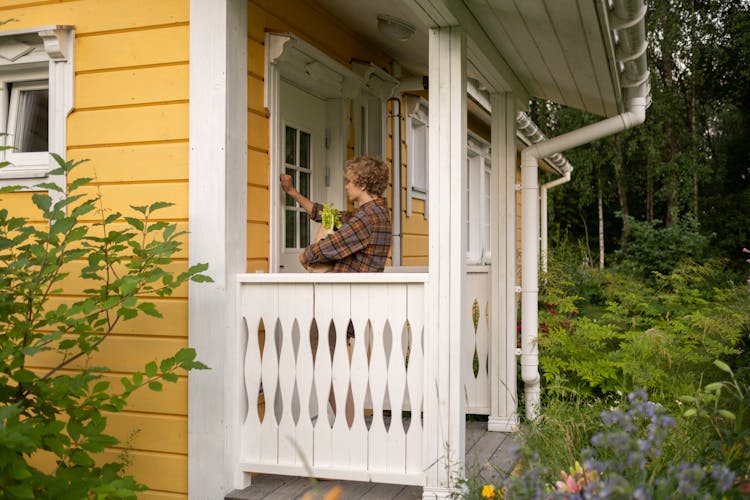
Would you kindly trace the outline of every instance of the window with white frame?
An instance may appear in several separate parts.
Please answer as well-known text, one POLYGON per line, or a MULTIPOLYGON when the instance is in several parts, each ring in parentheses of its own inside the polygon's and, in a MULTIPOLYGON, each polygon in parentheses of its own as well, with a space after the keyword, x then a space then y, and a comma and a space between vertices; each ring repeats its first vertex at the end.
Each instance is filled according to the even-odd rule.
POLYGON ((46 176, 49 169, 49 82, 47 66, 33 69, 6 71, 0 70, 0 129, 4 134, 2 144, 7 148, 0 152, 0 157, 11 165, 2 170, 3 177, 20 178, 36 178, 46 176))
POLYGON ((359 99, 355 100, 355 114, 354 118, 356 135, 355 136, 355 151, 357 155, 365 155, 384 159, 384 153, 385 131, 384 123, 385 117, 385 105, 382 99, 363 91, 359 99))
POLYGON ((407 174, 407 202, 406 211, 409 217, 412 213, 412 198, 425 200, 425 219, 427 217, 428 183, 428 140, 429 134, 427 101, 419 97, 408 96, 406 102, 407 113, 406 122, 407 174))
POLYGON ((352 61, 352 70, 362 77, 364 84, 354 102, 353 117, 355 132, 355 154, 377 157, 385 161, 386 123, 386 101, 392 94, 399 81, 373 63, 357 61, 352 61))
POLYGON ((51 153, 65 156, 66 119, 72 107, 73 69, 72 58, 73 28, 65 26, 53 26, 40 28, 0 32, 0 134, 0 145, 5 146, 0 153, 0 161, 8 163, 0 171, 0 185, 18 185, 31 187, 41 182, 54 182, 64 188, 65 177, 48 174, 56 165, 51 153))
POLYGON ((474 134, 470 134, 467 146, 467 157, 466 161, 467 179, 465 209, 466 213, 467 263, 474 264, 481 264, 490 262, 491 255, 490 240, 490 179, 491 171, 490 148, 488 143, 474 134))

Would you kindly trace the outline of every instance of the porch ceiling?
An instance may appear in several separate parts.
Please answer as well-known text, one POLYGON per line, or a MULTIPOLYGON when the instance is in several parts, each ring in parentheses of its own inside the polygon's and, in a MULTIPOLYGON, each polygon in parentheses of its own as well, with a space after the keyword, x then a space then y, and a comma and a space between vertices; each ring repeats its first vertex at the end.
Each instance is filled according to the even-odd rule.
POLYGON ((621 83, 614 56, 614 44, 604 0, 380 0, 376 1, 316 0, 320 5, 340 19, 356 32, 398 61, 408 73, 423 75, 428 73, 428 31, 430 26, 464 25, 468 35, 469 76, 477 79, 485 86, 514 91, 522 101, 529 96, 539 97, 604 116, 611 116, 622 111, 621 83), (408 42, 400 42, 386 38, 377 29, 377 14, 386 14, 406 20, 415 26, 418 30, 408 42))

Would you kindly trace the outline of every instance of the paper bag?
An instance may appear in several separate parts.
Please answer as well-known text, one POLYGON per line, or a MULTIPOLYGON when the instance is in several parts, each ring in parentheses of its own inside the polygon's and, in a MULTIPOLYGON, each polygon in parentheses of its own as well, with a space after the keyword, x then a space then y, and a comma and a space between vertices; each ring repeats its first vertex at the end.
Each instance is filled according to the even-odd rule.
MULTIPOLYGON (((308 272, 321 273, 332 272, 334 268, 334 263, 315 263, 308 266, 307 267, 308 272)), ((330 234, 334 233, 334 229, 328 229, 321 225, 319 229, 314 238, 314 243, 316 243, 322 239, 330 234)))

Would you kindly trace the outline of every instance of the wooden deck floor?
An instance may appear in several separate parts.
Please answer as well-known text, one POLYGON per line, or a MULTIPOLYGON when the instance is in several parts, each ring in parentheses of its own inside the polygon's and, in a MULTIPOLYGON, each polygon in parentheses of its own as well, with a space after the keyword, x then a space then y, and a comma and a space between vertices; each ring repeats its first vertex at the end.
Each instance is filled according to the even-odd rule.
MULTIPOLYGON (((298 499, 307 493, 311 494, 313 499, 322 499, 325 493, 338 485, 342 490, 339 499, 397 500, 422 499, 422 487, 364 482, 331 480, 315 480, 311 478, 263 474, 252 477, 252 485, 244 490, 236 490, 225 496, 227 500, 264 499, 277 500, 298 499)), ((513 450, 517 444, 517 435, 486 431, 486 422, 478 421, 468 421, 466 429, 466 465, 468 473, 474 475, 478 474, 487 482, 496 482, 499 478, 506 477, 515 465, 513 461, 513 450)))

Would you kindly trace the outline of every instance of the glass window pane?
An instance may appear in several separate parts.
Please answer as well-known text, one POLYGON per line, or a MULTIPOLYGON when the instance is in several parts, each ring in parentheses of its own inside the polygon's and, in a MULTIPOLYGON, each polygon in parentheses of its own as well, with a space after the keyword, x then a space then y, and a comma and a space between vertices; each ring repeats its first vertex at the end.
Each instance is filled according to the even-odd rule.
POLYGON ((300 168, 308 169, 310 168, 311 146, 310 134, 305 132, 300 132, 300 153, 299 164, 300 168))
POLYGON ((296 211, 292 210, 286 210, 285 215, 285 248, 296 248, 296 211))
POLYGON ((310 174, 305 172, 300 172, 299 192, 304 196, 310 198, 310 184, 309 182, 310 178, 310 174))
MULTIPOLYGON (((296 178, 296 172, 295 170, 290 168, 286 168, 285 171, 286 174, 291 176, 293 185, 297 185, 296 178)), ((295 203, 293 198, 287 194, 285 194, 285 205, 288 206, 294 206, 294 202, 295 203)))
POLYGON ((413 121, 413 143, 411 146, 413 150, 412 181, 412 189, 425 193, 427 192, 427 127, 418 122, 413 121))
POLYGON ((301 211, 300 216, 300 248, 306 247, 310 244, 310 240, 309 233, 310 233, 309 226, 309 219, 307 213, 301 211))
POLYGON ((491 236, 490 232, 491 228, 490 223, 490 205, 491 201, 490 196, 490 180, 491 173, 489 170, 485 170, 485 187, 483 211, 484 215, 484 241, 485 253, 491 253, 491 236))
POLYGON ((48 151, 48 89, 39 89, 37 90, 21 90, 19 97, 18 118, 13 137, 11 140, 18 152, 43 152, 48 151))
POLYGON ((360 154, 371 154, 369 150, 369 146, 367 143, 367 109, 365 106, 361 106, 360 113, 360 148, 361 146, 360 154))
POLYGON ((285 132, 285 162, 288 164, 296 165, 296 130, 292 127, 287 126, 285 132))
POLYGON ((466 188, 464 208, 465 212, 466 240, 466 247, 469 254, 472 250, 471 231, 472 230, 471 221, 472 214, 470 212, 471 203, 470 202, 471 197, 474 193, 472 192, 473 188, 471 180, 471 160, 467 158, 466 163, 466 188))

